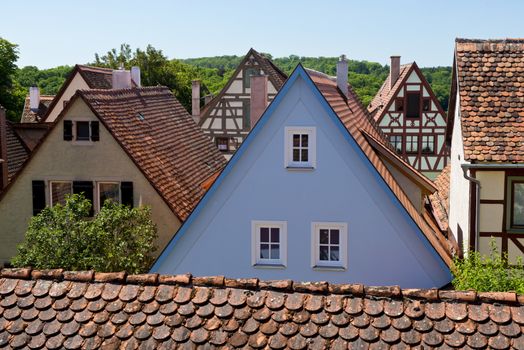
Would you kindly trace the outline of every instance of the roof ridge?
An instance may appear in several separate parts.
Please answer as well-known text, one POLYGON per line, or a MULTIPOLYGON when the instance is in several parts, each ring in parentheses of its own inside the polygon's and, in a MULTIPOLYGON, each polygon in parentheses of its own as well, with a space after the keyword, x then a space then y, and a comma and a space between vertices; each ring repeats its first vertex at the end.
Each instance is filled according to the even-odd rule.
POLYGON ((83 69, 97 71, 101 71, 109 73, 112 73, 113 69, 114 70, 116 69, 103 67, 86 65, 77 64, 78 68, 83 69))
POLYGON ((62 269, 34 270, 30 268, 5 268, 0 271, 1 279, 71 281, 88 283, 109 283, 147 285, 185 285, 254 290, 273 290, 292 293, 329 294, 335 294, 352 295, 360 297, 400 299, 416 299, 431 302, 461 302, 472 303, 479 302, 513 304, 524 305, 524 295, 513 292, 491 292, 461 291, 437 289, 402 289, 398 286, 366 286, 362 284, 336 284, 323 281, 319 282, 298 282, 291 280, 262 280, 254 278, 231 279, 224 276, 215 276, 195 277, 190 274, 171 275, 149 274, 128 274, 124 272, 67 271, 62 269))

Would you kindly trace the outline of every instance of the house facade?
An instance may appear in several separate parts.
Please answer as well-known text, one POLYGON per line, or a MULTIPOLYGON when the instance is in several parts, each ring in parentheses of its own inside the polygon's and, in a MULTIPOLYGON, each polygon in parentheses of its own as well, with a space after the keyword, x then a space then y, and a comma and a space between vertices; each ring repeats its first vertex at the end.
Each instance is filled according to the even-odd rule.
POLYGON ((202 200, 153 266, 152 272, 175 274, 189 271, 196 275, 225 274, 236 278, 257 277, 265 279, 342 282, 354 281, 375 285, 397 284, 408 287, 446 285, 451 279, 448 266, 451 258, 444 238, 423 216, 421 175, 390 150, 347 83, 347 61, 340 61, 340 80, 298 66, 287 82, 202 200), (400 181, 406 181, 403 190, 400 181))
POLYGON ((396 151, 414 167, 428 177, 433 180, 447 164, 449 155, 445 141, 445 136, 447 120, 446 115, 424 76, 415 62, 408 64, 400 65, 400 56, 392 56, 389 75, 368 108, 383 133, 386 134, 396 151))
POLYGON ((455 49, 449 114, 450 122, 447 132, 448 141, 451 145, 450 201, 449 228, 465 248, 489 254, 493 242, 500 253, 508 255, 509 262, 513 263, 524 256, 524 186, 522 182, 524 178, 524 98, 524 39, 492 40, 477 40, 457 39, 455 49))
POLYGON ((157 246, 162 249, 204 193, 201 183, 221 169, 225 160, 199 129, 185 110, 166 87, 134 88, 114 90, 78 90, 55 120, 53 126, 39 143, 0 196, 0 261, 5 264, 16 252, 16 245, 22 241, 31 216, 38 214, 43 208, 64 202, 65 194, 82 193, 92 201, 91 215, 99 210, 106 198, 131 206, 150 205, 152 210, 152 219, 158 229, 157 246))
POLYGON ((203 107, 201 115, 194 116, 204 133, 210 137, 220 151, 229 158, 237 149, 256 122, 251 116, 251 76, 264 75, 268 77, 267 93, 268 101, 272 100, 282 86, 287 76, 267 58, 253 49, 250 49, 237 68, 228 82, 218 95, 203 107))

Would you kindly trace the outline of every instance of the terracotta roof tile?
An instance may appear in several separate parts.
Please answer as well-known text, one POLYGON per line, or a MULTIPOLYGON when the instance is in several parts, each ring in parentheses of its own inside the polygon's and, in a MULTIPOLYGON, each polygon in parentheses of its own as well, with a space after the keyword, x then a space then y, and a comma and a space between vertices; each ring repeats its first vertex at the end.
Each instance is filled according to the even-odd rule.
POLYGON ((201 131, 184 108, 166 87, 145 87, 120 90, 85 90, 77 93, 93 110, 157 190, 166 200, 168 204, 181 220, 185 220, 205 192, 201 185, 207 179, 220 170, 225 164, 225 159, 201 131))
POLYGON ((21 168, 24 163, 28 158, 30 153, 20 137, 18 136, 11 123, 7 121, 6 126, 6 134, 7 154, 8 176, 8 182, 11 182, 14 177, 21 168))
POLYGON ((524 161, 524 39, 488 40, 475 40, 457 39, 455 54, 456 84, 458 83, 464 152, 465 160, 479 162, 515 163, 524 161))
POLYGON ((92 89, 112 89, 112 75, 113 69, 82 65, 77 65, 78 70, 88 85, 92 89))
POLYGON ((75 272, 16 270, 3 269, 0 275, 1 308, 0 315, 0 345, 10 347, 82 348, 103 347, 131 347, 172 348, 178 345, 191 348, 205 344, 217 346, 281 349, 360 347, 366 348, 395 346, 400 348, 429 347, 518 348, 522 346, 524 317, 524 305, 514 298, 510 301, 501 293, 492 293, 494 299, 506 301, 484 301, 473 291, 436 291, 436 297, 424 297, 433 294, 426 290, 401 290, 397 287, 364 287, 357 285, 339 285, 334 289, 326 282, 324 292, 319 294, 317 285, 304 283, 288 283, 285 288, 276 292, 269 282, 254 280, 233 280, 220 277, 190 278, 182 283, 166 284, 159 282, 163 276, 141 277, 118 275, 108 278, 107 274, 75 272), (128 281, 157 281, 153 284, 133 283, 128 281), (341 293, 331 293, 330 290, 345 290, 341 293), (228 279, 235 287, 225 286, 228 279), (362 290, 357 295, 350 292, 362 290))
POLYGON ((35 123, 40 122, 42 118, 46 113, 49 106, 53 100, 55 96, 47 95, 40 95, 40 102, 39 106, 38 111, 34 112, 30 110, 30 99, 28 95, 25 100, 21 118, 20 123, 35 123))
POLYGON ((437 191, 431 195, 429 197, 433 213, 433 217, 435 217, 440 229, 443 231, 447 231, 448 227, 449 201, 450 174, 451 166, 449 163, 434 181, 437 191))
POLYGON ((407 64, 401 65, 399 75, 392 89, 390 82, 391 78, 390 74, 388 76, 379 90, 367 108, 368 111, 375 119, 379 117, 383 108, 385 108, 402 83, 408 73, 411 69, 410 68, 415 64, 414 62, 407 64))

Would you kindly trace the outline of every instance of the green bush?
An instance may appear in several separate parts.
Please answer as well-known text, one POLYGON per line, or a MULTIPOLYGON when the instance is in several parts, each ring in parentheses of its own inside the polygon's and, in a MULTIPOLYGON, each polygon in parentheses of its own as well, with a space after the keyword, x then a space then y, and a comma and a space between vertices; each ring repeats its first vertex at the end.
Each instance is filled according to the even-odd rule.
POLYGON ((478 292, 493 292, 514 291, 518 293, 524 293, 524 270, 520 256, 515 265, 508 265, 507 255, 501 255, 497 248, 495 241, 493 239, 490 244, 490 255, 484 256, 478 252, 469 251, 464 259, 455 259, 452 273, 454 278, 452 282, 455 289, 460 290, 474 290, 478 292))
POLYGON ((40 269, 62 268, 68 270, 93 270, 106 272, 113 271, 126 271, 130 273, 140 273, 148 270, 152 261, 151 253, 155 250, 153 242, 157 234, 156 227, 152 221, 149 207, 130 208, 107 200, 98 214, 93 218, 87 218, 91 203, 81 195, 74 194, 68 197, 64 205, 57 205, 45 208, 41 213, 32 218, 23 243, 18 246, 18 253, 12 260, 13 265, 19 267, 30 266, 40 269))

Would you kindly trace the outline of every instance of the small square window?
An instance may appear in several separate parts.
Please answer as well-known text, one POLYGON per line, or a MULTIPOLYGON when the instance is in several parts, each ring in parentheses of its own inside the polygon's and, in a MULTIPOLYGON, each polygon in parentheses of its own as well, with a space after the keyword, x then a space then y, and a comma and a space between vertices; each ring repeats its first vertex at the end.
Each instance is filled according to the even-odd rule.
POLYGON ((252 223, 252 264, 255 266, 270 266, 285 267, 286 263, 286 246, 287 242, 286 235, 287 226, 286 222, 276 222, 254 221, 252 223))
POLYGON ((390 135, 389 138, 390 142, 397 153, 401 154, 402 152, 402 135, 390 135))
POLYGON ((431 102, 430 98, 426 98, 428 97, 424 98, 423 99, 422 109, 425 113, 426 112, 430 111, 431 107, 431 102))
POLYGON ((64 205, 65 203, 66 196, 72 194, 72 181, 50 181, 50 200, 51 206, 58 204, 64 205))
POLYGON ((298 128, 290 127, 285 127, 285 164, 286 168, 316 168, 316 129, 313 127, 302 127, 298 128))
POLYGON ((215 139, 217 147, 220 151, 224 152, 228 152, 229 150, 229 138, 225 137, 216 137, 215 139))
POLYGON ((395 111, 400 112, 402 112, 404 109, 404 98, 402 97, 398 98, 396 98, 395 103, 395 111))
POLYGON ((424 154, 434 154, 435 152, 435 139, 434 135, 422 135, 422 139, 421 152, 424 154))
POLYGON ((406 148, 406 153, 413 154, 418 153, 418 135, 406 135, 406 143, 405 150, 406 148))
POLYGON ((347 223, 312 223, 312 244, 311 261, 312 267, 342 268, 347 269, 347 223))
POLYGON ((100 210, 103 206, 106 200, 110 200, 116 203, 121 203, 120 196, 120 184, 117 182, 98 182, 98 209, 100 210))
POLYGON ((90 125, 88 121, 77 121, 76 124, 76 140, 81 141, 89 141, 90 139, 90 125))

